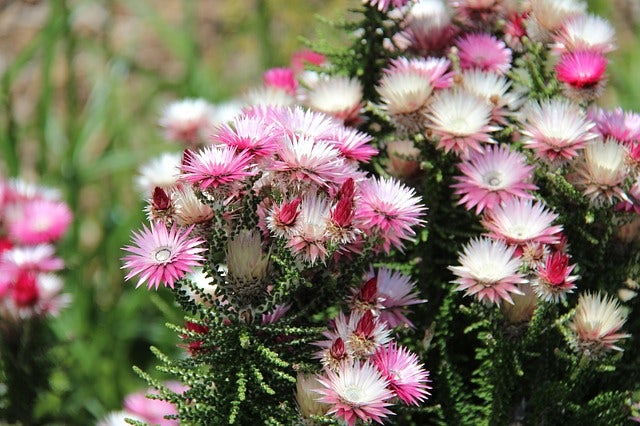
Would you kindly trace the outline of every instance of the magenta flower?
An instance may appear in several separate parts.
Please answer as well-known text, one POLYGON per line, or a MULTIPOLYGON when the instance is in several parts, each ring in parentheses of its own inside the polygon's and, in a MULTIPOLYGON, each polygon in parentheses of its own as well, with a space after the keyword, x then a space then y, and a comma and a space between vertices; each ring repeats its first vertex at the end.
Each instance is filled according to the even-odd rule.
POLYGON ((383 247, 385 251, 389 251, 391 246, 401 249, 405 246, 401 240, 411 240, 415 233, 412 228, 425 222, 421 217, 424 213, 426 208, 415 194, 414 188, 410 188, 391 178, 380 177, 379 179, 370 179, 363 182, 360 186, 360 199, 356 207, 356 217, 361 222, 363 227, 383 238, 383 247))
POLYGON ((343 127, 337 129, 330 139, 326 141, 336 146, 345 159, 352 161, 367 163, 371 160, 371 158, 378 154, 378 150, 369 143, 374 139, 369 135, 358 131, 352 128, 343 127))
POLYGON ((467 34, 456 41, 456 45, 459 50, 460 65, 462 69, 476 68, 485 71, 491 71, 500 74, 505 74, 510 70, 512 56, 511 51, 504 42, 489 34, 479 33, 481 34, 467 34))
POLYGON ((274 153, 277 148, 278 141, 278 137, 272 125, 266 124, 264 121, 251 117, 242 116, 235 119, 230 123, 227 123, 220 126, 213 137, 213 142, 219 142, 232 147, 236 147, 240 151, 247 151, 257 157, 269 156, 274 153))
POLYGON ((318 401, 332 405, 327 414, 333 414, 344 421, 350 426, 354 426, 359 418, 364 422, 374 421, 381 424, 386 417, 393 414, 387 407, 392 405, 389 401, 394 395, 387 387, 389 383, 381 374, 376 367, 369 362, 363 363, 342 363, 337 373, 330 370, 325 371, 325 375, 318 376, 318 381, 322 387, 314 391, 321 395, 318 401))
POLYGON ((390 61, 390 67, 383 71, 388 74, 415 72, 420 74, 429 81, 432 87, 436 89, 447 88, 453 84, 454 71, 450 71, 451 63, 449 59, 432 57, 426 58, 413 58, 399 57, 390 61))
POLYGON ((480 302, 484 301, 499 305, 502 300, 514 304, 510 294, 523 294, 516 285, 528 282, 519 271, 522 261, 515 256, 515 247, 509 247, 503 242, 484 237, 472 239, 464 248, 463 253, 458 257, 459 266, 451 266, 447 267, 458 277, 452 283, 458 284, 456 290, 465 291, 465 295, 474 295, 480 302))
MULTIPOLYGON (((148 389, 147 391, 143 391, 130 394, 125 398, 124 405, 125 412, 133 414, 136 417, 142 418, 146 422, 154 425, 167 426, 172 426, 179 425, 179 421, 166 419, 165 416, 178 414, 177 410, 173 404, 167 401, 155 399, 147 398, 146 393, 155 394, 159 393, 154 389, 148 389)), ((179 394, 183 393, 188 388, 177 382, 169 382, 165 384, 172 391, 179 394)))
POLYGON ((53 246, 46 244, 39 245, 26 247, 20 246, 16 246, 2 252, 0 256, 0 276, 9 280, 14 279, 20 271, 49 272, 63 269, 64 263, 62 259, 55 257, 55 250, 53 246))
POLYGON ((200 266, 205 259, 200 253, 207 249, 199 246, 205 242, 199 238, 188 238, 193 226, 183 229, 175 225, 168 229, 163 223, 155 222, 148 228, 144 225, 142 231, 133 233, 133 245, 122 248, 131 254, 121 259, 125 262, 123 267, 131 270, 124 279, 129 280, 135 276, 140 275, 136 288, 146 282, 148 290, 155 286, 157 290, 161 284, 173 288, 176 281, 182 278, 188 272, 192 272, 194 266, 200 266))
POLYGON ((491 211, 487 211, 482 223, 489 232, 489 237, 505 240, 508 244, 521 246, 531 243, 554 244, 560 241, 560 234, 563 226, 551 224, 559 216, 550 211, 540 202, 533 203, 532 200, 524 200, 517 198, 511 198, 491 211))
POLYGON ((607 65, 607 60, 602 53, 595 51, 585 50, 583 51, 576 51, 563 54, 555 68, 558 80, 576 89, 591 88, 600 84, 603 80, 607 65))
POLYGON ((425 303, 426 300, 418 298, 418 294, 416 288, 416 283, 412 281, 410 276, 385 268, 379 268, 376 273, 377 281, 377 297, 381 306, 379 320, 387 323, 390 328, 394 328, 405 324, 410 327, 414 327, 412 323, 405 315, 407 306, 417 304, 425 303))
POLYGON ((31 245, 54 242, 62 237, 66 231, 72 220, 72 214, 66 203, 44 199, 33 199, 35 200, 25 201, 21 206, 14 206, 7 214, 7 226, 9 238, 18 244, 31 245))
POLYGON ((418 405, 429 397, 428 389, 432 389, 429 385, 429 372, 425 370, 423 365, 419 363, 418 356, 402 346, 398 347, 394 341, 385 346, 377 350, 373 358, 373 362, 383 376, 389 383, 388 387, 407 405, 418 405))
POLYGON ((235 147, 225 146, 208 146, 192 157, 190 161, 183 165, 183 173, 182 178, 186 181, 198 186, 202 189, 206 189, 210 187, 217 188, 223 185, 238 181, 254 174, 251 168, 250 162, 252 158, 248 152, 244 151, 237 151, 235 147))
POLYGON ((571 293, 577 286, 573 283, 580 277, 571 274, 576 265, 569 265, 569 256, 565 253, 559 252, 555 252, 547 256, 543 265, 540 266, 536 272, 536 278, 532 280, 532 286, 537 295, 542 299, 548 301, 558 302, 565 299, 567 293, 571 293))
POLYGON ((611 111, 595 108, 589 110, 588 115, 595 123, 597 132, 601 135, 604 140, 612 138, 622 144, 629 146, 640 140, 640 114, 629 111, 625 111, 619 107, 611 111))
POLYGON ((522 154, 512 151, 506 146, 496 147, 490 146, 482 153, 473 153, 467 161, 462 162, 457 166, 464 175, 455 177, 459 182, 453 185, 456 194, 463 196, 457 204, 464 204, 466 209, 471 210, 474 206, 477 215, 486 208, 490 210, 494 208, 503 201, 513 197, 530 199, 534 197, 526 191, 537 190, 537 186, 531 183, 533 166, 526 165, 526 159, 522 154))
POLYGON ((298 85, 295 75, 294 70, 290 68, 282 67, 284 68, 272 68, 266 71, 263 76, 263 82, 265 86, 277 88, 283 90, 291 95, 295 95, 298 85))

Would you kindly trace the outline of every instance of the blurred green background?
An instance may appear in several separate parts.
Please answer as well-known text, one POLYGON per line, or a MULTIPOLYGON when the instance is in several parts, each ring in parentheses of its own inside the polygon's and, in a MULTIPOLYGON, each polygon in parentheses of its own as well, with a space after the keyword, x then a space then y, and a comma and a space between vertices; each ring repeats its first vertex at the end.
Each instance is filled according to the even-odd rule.
MULTIPOLYGON (((245 0, 241 1, 205 0, 0 0, 0 173, 6 177, 19 176, 33 182, 59 187, 74 211, 76 219, 60 250, 67 263, 65 279, 75 301, 54 325, 63 343, 56 352, 58 367, 51 379, 54 392, 43 396, 39 409, 58 412, 71 424, 90 424, 109 410, 120 408, 124 394, 145 385, 132 371, 132 364, 150 372, 155 362, 148 348, 152 343, 166 352, 177 351, 175 335, 164 326, 166 321, 181 322, 183 317, 173 308, 169 291, 149 292, 124 282, 120 259, 131 230, 139 228, 143 220, 142 203, 132 184, 139 165, 162 151, 179 151, 181 147, 163 142, 156 121, 165 103, 184 97, 203 97, 213 102, 225 100, 259 83, 263 69, 288 65, 293 52, 303 48, 299 35, 313 39, 319 24, 313 15, 336 19, 350 7, 358 6, 358 0, 245 0)), ((599 103, 638 111, 640 59, 637 43, 640 3, 634 0, 590 1, 590 11, 610 18, 618 32, 619 49, 611 55, 610 87, 599 103)))

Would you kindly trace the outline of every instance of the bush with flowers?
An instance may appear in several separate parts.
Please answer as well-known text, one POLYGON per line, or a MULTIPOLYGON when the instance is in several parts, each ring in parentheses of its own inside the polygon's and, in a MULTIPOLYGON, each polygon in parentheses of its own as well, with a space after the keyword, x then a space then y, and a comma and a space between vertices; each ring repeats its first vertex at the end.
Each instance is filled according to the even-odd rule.
POLYGON ((155 397, 173 403, 177 412, 167 417, 188 424, 357 424, 369 423, 444 424, 621 424, 633 418, 640 385, 640 355, 632 340, 640 327, 638 312, 640 180, 640 116, 633 112, 601 109, 595 104, 606 82, 607 54, 615 48, 615 34, 608 21, 588 13, 580 0, 482 1, 365 1, 352 21, 334 25, 348 33, 352 43, 342 49, 320 41, 294 60, 291 67, 268 70, 261 85, 236 102, 217 106, 197 98, 170 104, 159 121, 167 137, 185 145, 183 155, 168 154, 145 168, 138 185, 147 191, 149 224, 135 232, 123 258, 128 280, 152 290, 169 286, 186 314, 184 324, 171 325, 185 350, 184 358, 171 359, 154 348, 163 369, 187 387, 177 393, 140 372, 158 392, 155 397))

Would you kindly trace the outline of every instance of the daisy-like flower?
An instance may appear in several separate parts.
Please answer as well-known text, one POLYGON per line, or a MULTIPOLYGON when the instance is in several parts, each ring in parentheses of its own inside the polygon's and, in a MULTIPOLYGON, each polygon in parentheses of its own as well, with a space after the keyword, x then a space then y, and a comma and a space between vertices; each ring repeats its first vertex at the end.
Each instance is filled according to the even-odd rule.
POLYGON ((360 198, 356 208, 356 216, 364 230, 376 234, 383 239, 383 249, 389 252, 391 245, 401 250, 404 246, 402 240, 411 240, 415 233, 411 227, 421 225, 425 222, 421 217, 424 213, 426 208, 415 194, 414 188, 410 188, 391 178, 380 177, 379 179, 368 179, 360 184, 360 198))
POLYGON ((374 139, 369 135, 352 128, 340 127, 332 135, 328 137, 327 141, 335 145, 338 149, 344 158, 350 161, 368 163, 372 157, 378 154, 378 150, 369 143, 374 139))
POLYGON ((383 71, 389 74, 402 73, 417 72, 428 78, 433 88, 437 89, 448 88, 453 84, 454 71, 450 71, 451 67, 451 61, 445 58, 430 57, 426 58, 415 58, 399 57, 390 61, 390 67, 383 71))
POLYGON ((417 174, 420 169, 419 156, 420 158, 420 151, 411 140, 397 140, 388 142, 386 150, 389 161, 387 164, 387 171, 393 176, 399 178, 408 178, 417 174))
POLYGON ((41 244, 33 246, 16 246, 4 251, 0 255, 0 277, 10 280, 17 276, 19 272, 24 270, 36 272, 50 272, 62 269, 64 265, 63 259, 55 257, 55 251, 54 247, 48 244, 41 244))
POLYGON ((565 21, 573 16, 584 15, 586 10, 586 4, 580 0, 530 0, 531 13, 527 23, 527 32, 536 41, 546 42, 551 40, 551 36, 555 31, 559 30, 565 21))
POLYGON ((571 343, 576 351, 585 355, 597 358, 612 350, 621 351, 624 350, 615 344, 620 340, 631 336, 629 334, 619 333, 626 320, 627 315, 617 300, 599 292, 594 294, 586 292, 579 296, 575 314, 569 326, 573 333, 571 343))
POLYGON ((515 256, 515 247, 509 247, 503 242, 484 237, 472 239, 464 248, 458 259, 459 266, 451 266, 447 267, 458 277, 451 282, 457 284, 456 290, 465 292, 465 294, 475 296, 478 301, 499 305, 502 300, 514 304, 510 294, 522 294, 516 285, 528 282, 519 271, 521 260, 515 256))
POLYGON ((237 148, 240 151, 247 151, 257 157, 269 156, 275 152, 278 142, 278 137, 273 126, 263 123, 265 122, 253 117, 240 116, 234 119, 232 122, 221 125, 213 136, 213 141, 237 148))
POLYGON ((525 106, 523 113, 524 119, 522 133, 524 146, 534 150, 537 158, 541 158, 553 162, 562 162, 578 156, 578 151, 583 148, 587 142, 598 136, 591 131, 595 124, 588 119, 579 105, 566 99, 552 99, 539 102, 533 101, 525 106))
POLYGON ((43 199, 34 199, 23 203, 19 205, 12 206, 5 215, 6 225, 9 238, 13 241, 19 244, 30 245, 53 242, 61 238, 66 231, 72 220, 72 213, 66 203, 62 202, 43 199))
POLYGON ((488 72, 477 69, 473 69, 462 72, 462 87, 471 93, 485 100, 492 105, 492 109, 491 120, 502 125, 507 125, 507 117, 511 111, 518 109, 522 104, 524 98, 512 91, 509 91, 511 83, 505 76, 492 72, 488 72))
POLYGON ((278 134, 282 137, 288 137, 294 139, 300 137, 304 137, 322 141, 329 139, 342 124, 330 116, 323 113, 307 110, 299 106, 291 108, 275 108, 271 107, 263 110, 256 110, 251 113, 267 122, 272 123, 276 127, 278 134))
POLYGON ((620 143, 628 146, 633 144, 640 140, 640 114, 629 111, 625 111, 619 107, 610 111, 598 108, 589 109, 588 114, 589 118, 595 122, 597 132, 601 135, 604 140, 613 139, 620 143))
POLYGON ((363 89, 360 83, 357 79, 344 76, 328 76, 320 79, 311 89, 306 96, 306 104, 313 110, 327 114, 347 124, 357 123, 359 114, 362 104, 363 89))
POLYGON ((590 14, 579 14, 564 21, 561 28, 554 36, 555 44, 554 49, 559 52, 563 53, 584 50, 589 50, 599 52, 603 54, 609 53, 616 49, 615 36, 615 31, 613 27, 606 19, 590 14))
POLYGON ((291 96, 295 96, 298 85, 293 68, 282 67, 280 68, 272 68, 266 71, 263 75, 263 82, 266 87, 272 87, 283 90, 291 96))
POLYGON ((564 94, 568 97, 582 102, 593 100, 600 96, 604 88, 605 78, 605 73, 607 66, 607 60, 602 53, 590 50, 580 50, 563 54, 555 67, 556 75, 558 80, 563 83, 564 94))
POLYGON ((416 0, 409 11, 406 21, 406 29, 394 36, 394 41, 400 48, 407 49, 422 56, 440 52, 446 48, 457 31, 451 20, 451 14, 445 1, 441 0, 416 0))
POLYGON ((466 209, 470 210, 475 207, 476 214, 480 213, 485 209, 492 209, 502 202, 512 197, 518 197, 528 199, 533 199, 532 195, 526 191, 536 190, 537 186, 531 183, 533 166, 527 165, 524 155, 510 150, 507 146, 494 147, 490 146, 482 153, 473 153, 468 160, 460 162, 458 166, 463 175, 454 177, 458 182, 452 186, 457 194, 463 196, 457 204, 464 204, 466 209))
POLYGON ((395 342, 391 342, 385 347, 378 349, 373 358, 373 362, 383 376, 389 383, 388 387, 393 391, 395 395, 408 405, 418 405, 429 397, 429 373, 419 361, 417 355, 411 352, 407 348, 397 346, 395 342))
POLYGON ((176 281, 184 277, 187 272, 191 272, 195 266, 199 266, 204 259, 200 253, 207 249, 199 246, 205 241, 199 238, 189 238, 189 234, 193 228, 182 229, 174 225, 169 229, 162 223, 154 221, 148 229, 145 225, 141 231, 133 233, 132 245, 122 248, 130 254, 121 259, 125 262, 123 267, 131 270, 124 279, 129 280, 135 276, 140 275, 136 288, 146 282, 148 290, 155 286, 157 290, 161 284, 173 288, 176 281))
POLYGON ((530 243, 553 244, 560 242, 561 225, 551 225, 558 215, 550 211, 540 202, 534 202, 518 198, 511 198, 493 209, 485 213, 482 223, 489 232, 488 236, 506 241, 509 245, 523 246, 530 243))
POLYGON ((489 125, 493 107, 484 100, 464 90, 458 89, 452 90, 444 90, 437 93, 429 106, 427 117, 431 124, 430 129, 439 139, 437 147, 447 152, 452 151, 464 157, 469 155, 469 150, 481 151, 481 143, 493 143, 489 133, 498 129, 489 125))
POLYGON ((377 87, 384 108, 390 116, 398 130, 407 133, 414 133, 424 128, 424 122, 423 113, 433 89, 430 79, 422 72, 418 70, 401 70, 403 69, 392 72, 388 72, 384 74, 377 87))
POLYGON ((165 153, 153 159, 140 167, 139 174, 135 179, 135 186, 144 197, 146 197, 153 193, 154 189, 157 187, 168 190, 177 185, 179 177, 180 167, 183 156, 179 153, 165 153))
POLYGON ((596 206, 612 205, 617 200, 629 200, 622 188, 623 183, 627 175, 627 167, 625 163, 626 151, 624 147, 613 140, 607 141, 597 139, 589 144, 584 151, 584 155, 576 166, 576 172, 567 176, 568 180, 588 197, 591 203, 596 206))
POLYGON ((184 186, 172 192, 172 201, 174 205, 175 213, 175 217, 179 225, 185 226, 207 222, 213 218, 214 212, 210 206, 201 202, 196 195, 192 186, 184 186))
POLYGON ((322 396, 317 401, 329 404, 331 408, 326 414, 332 414, 344 421, 350 426, 354 426, 359 418, 364 422, 374 421, 381 424, 386 417, 393 414, 387 407, 393 405, 388 401, 395 395, 387 387, 389 383, 381 374, 376 367, 369 362, 363 363, 343 363, 337 372, 328 370, 322 375, 317 377, 320 387, 314 391, 322 396))
POLYGON ((239 151, 234 147, 224 145, 222 146, 212 146, 206 147, 194 156, 182 168, 183 172, 182 179, 192 184, 196 185, 201 189, 205 190, 210 187, 216 189, 224 185, 239 181, 254 174, 251 168, 251 155, 245 151, 239 151))
POLYGON ((312 264, 319 260, 323 262, 328 254, 326 244, 328 239, 327 228, 330 216, 330 204, 325 197, 315 194, 308 194, 301 201, 300 215, 296 226, 289 237, 287 245, 295 255, 312 264))
POLYGON ((531 282, 534 290, 539 297, 545 301, 557 303, 566 298, 566 294, 572 292, 576 287, 574 283, 580 276, 570 274, 576 265, 569 265, 569 256, 565 253, 557 252, 548 255, 544 264, 537 269, 536 276, 531 282))
POLYGON ((164 109, 158 123, 164 130, 165 137, 170 140, 181 142, 189 146, 193 146, 198 144, 203 141, 207 133, 211 128, 213 123, 214 107, 203 99, 184 99, 170 104, 164 109))
POLYGON ((460 65, 463 70, 468 69, 480 69, 484 71, 491 71, 503 75, 507 73, 511 66, 512 53, 503 41, 499 40, 491 34, 480 33, 472 34, 474 33, 463 36, 455 42, 458 49, 458 54, 460 61, 460 65))
POLYGON ((413 328, 412 322, 406 316, 408 306, 418 304, 425 303, 426 300, 420 299, 416 287, 416 282, 411 280, 410 276, 385 268, 380 268, 376 271, 377 295, 380 304, 379 321, 387 323, 390 328, 406 325, 413 328))
POLYGON ((284 181, 284 186, 288 188, 292 185, 298 189, 312 187, 325 188, 335 184, 339 185, 356 174, 355 166, 347 163, 341 156, 338 148, 331 144, 303 135, 295 137, 285 137, 277 152, 277 157, 268 166, 269 170, 275 172, 275 177, 284 181))

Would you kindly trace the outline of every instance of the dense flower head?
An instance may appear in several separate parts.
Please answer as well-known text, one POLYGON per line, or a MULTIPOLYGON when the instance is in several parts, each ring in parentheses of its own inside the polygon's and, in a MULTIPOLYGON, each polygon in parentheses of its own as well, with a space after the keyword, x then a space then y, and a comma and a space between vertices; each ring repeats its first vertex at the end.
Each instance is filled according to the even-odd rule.
POLYGON ((522 246, 529 243, 554 244, 560 241, 560 233, 563 226, 551 224, 559 216, 552 212, 541 202, 516 198, 511 198, 492 210, 486 212, 482 223, 489 232, 489 237, 505 240, 508 244, 522 246))
POLYGON ((245 178, 254 174, 251 165, 251 155, 246 151, 239 151, 234 147, 224 145, 220 146, 207 146, 194 156, 188 164, 183 165, 182 179, 185 181, 195 185, 204 190, 210 187, 214 189, 224 185, 243 180, 245 178))
POLYGON ((505 74, 510 70, 512 55, 511 50, 507 47, 503 41, 490 34, 482 33, 469 33, 456 40, 456 45, 458 49, 458 54, 460 61, 460 65, 463 70, 476 68, 485 71, 495 72, 499 74, 505 74))
POLYGON ((199 238, 190 238, 189 235, 194 226, 184 229, 174 225, 170 229, 160 222, 153 222, 149 227, 143 226, 143 230, 133 233, 132 245, 122 248, 130 254, 121 259, 125 262, 123 267, 130 270, 125 279, 128 280, 139 274, 139 277, 136 287, 146 283, 149 290, 154 286, 157 290, 161 284, 173 288, 176 281, 184 277, 187 272, 191 272, 195 266, 199 266, 204 259, 200 253, 206 250, 201 245, 204 241, 199 238))
POLYGON ((376 352, 373 358, 373 363, 388 381, 388 386, 394 393, 399 398, 407 405, 418 405, 429 397, 429 373, 419 361, 418 356, 402 346, 398 346, 395 342, 391 342, 385 347, 379 348, 376 352))
POLYGON ((524 147, 534 150, 537 157, 553 162, 568 160, 578 156, 580 150, 585 146, 587 142, 597 137, 592 131, 595 125, 585 114, 578 104, 565 99, 551 99, 538 102, 533 100, 523 110, 523 127, 522 131, 524 147))
POLYGON ((360 110, 362 106, 363 89, 360 83, 357 79, 344 76, 327 76, 321 78, 309 91, 306 96, 306 104, 313 110, 327 114, 347 124, 353 123, 357 123, 360 110))
POLYGON ((600 139, 596 139, 585 148, 584 153, 576 167, 576 172, 566 178, 570 181, 588 197, 590 202, 595 206, 612 205, 618 200, 629 200, 622 187, 627 174, 626 157, 626 149, 614 140, 604 141, 600 139))
POLYGON ((616 46, 615 41, 615 31, 612 25, 604 18, 590 14, 580 14, 571 17, 564 21, 561 28, 554 36, 555 44, 554 49, 562 53, 583 50, 591 50, 605 54, 615 50, 616 46))
POLYGON ((388 401, 395 396, 392 391, 387 388, 388 382, 373 364, 367 362, 363 363, 343 363, 337 371, 326 370, 323 375, 318 376, 317 379, 321 386, 316 391, 320 396, 319 401, 330 405, 330 409, 327 414, 332 414, 345 422, 350 426, 354 426, 359 419, 365 422, 373 421, 382 424, 384 419, 393 413, 387 407, 392 404, 388 401))
POLYGON ((535 277, 532 281, 532 285, 536 294, 544 300, 551 301, 556 303, 566 298, 566 294, 571 292, 577 287, 574 283, 580 276, 571 274, 576 265, 569 265, 570 258, 567 254, 558 251, 547 255, 545 262, 535 272, 535 277))
POLYGON ((537 190, 537 186, 531 183, 533 166, 527 165, 525 156, 504 146, 490 146, 481 153, 473 153, 468 160, 463 160, 458 166, 463 175, 454 177, 459 182, 452 185, 457 195, 464 195, 457 204, 463 204, 469 210, 475 207, 476 215, 486 209, 492 209, 509 198, 516 197, 531 199, 534 197, 527 191, 537 190))
POLYGON ((429 78, 422 72, 418 70, 408 69, 385 73, 377 86, 377 90, 380 95, 383 107, 392 118, 396 127, 401 131, 414 132, 423 128, 424 124, 420 113, 427 105, 433 90, 433 86, 429 78))
POLYGON ((457 89, 441 90, 435 95, 429 106, 427 118, 430 123, 430 129, 438 138, 438 148, 443 149, 447 152, 452 151, 463 157, 469 155, 470 150, 481 151, 481 144, 495 142, 488 134, 498 128, 489 125, 492 113, 492 107, 483 99, 472 94, 465 90, 457 89))
POLYGON ((360 198, 356 208, 356 215, 364 229, 383 238, 383 249, 388 252, 391 246, 402 249, 404 244, 402 240, 411 240, 415 233, 412 227, 423 224, 424 220, 420 218, 424 213, 426 208, 415 194, 415 190, 406 186, 392 178, 381 177, 377 179, 368 179, 360 184, 360 198))
POLYGON ((327 138, 328 142, 336 146, 344 158, 351 161, 367 163, 376 155, 378 154, 378 150, 371 144, 373 138, 369 135, 352 128, 344 127, 339 127, 332 135, 327 138))
POLYGON ((164 153, 152 159, 140 167, 139 174, 135 179, 135 185, 139 192, 145 196, 149 196, 154 190, 157 187, 167 190, 176 186, 178 182, 181 162, 181 153, 164 153))
POLYGON ((72 220, 72 213, 65 202, 42 199, 34 199, 10 207, 5 214, 5 220, 9 238, 16 243, 26 245, 32 245, 55 242, 61 238, 66 231, 72 220))
POLYGON ((394 37, 394 42, 400 47, 425 56, 430 53, 432 54, 440 52, 446 48, 457 32, 457 27, 453 25, 450 11, 448 10, 446 2, 442 0, 416 0, 410 9, 406 18, 406 28, 394 37))
POLYGON ((263 82, 265 86, 281 89, 293 96, 296 94, 298 83, 296 79, 294 70, 292 68, 282 67, 280 68, 272 68, 264 72, 263 77, 263 82))
POLYGON ((597 108, 593 108, 588 111, 588 115, 596 124, 595 130, 601 135, 604 140, 611 139, 628 146, 640 141, 640 114, 630 111, 625 111, 619 107, 612 110, 608 110, 597 108))
POLYGON ((464 248, 458 259, 459 265, 447 267, 458 277, 451 282, 458 285, 456 290, 465 291, 465 294, 475 296, 478 301, 499 305, 502 300, 514 304, 510 294, 522 294, 516 285, 528 282, 519 271, 522 261, 515 256, 515 247, 509 247, 504 242, 484 237, 472 239, 464 248))
POLYGON ((453 83, 453 71, 450 71, 452 65, 450 60, 445 58, 432 57, 424 58, 409 58, 403 56, 390 60, 389 67, 383 70, 386 74, 407 73, 415 72, 419 73, 428 79, 432 86, 436 89, 449 88, 453 83))
POLYGON ((590 50, 576 50, 578 51, 569 52, 562 55, 555 67, 557 79, 561 82, 565 84, 565 95, 579 101, 589 101, 599 97, 604 86, 605 74, 607 67, 607 60, 603 54, 599 52, 590 50))
POLYGON ((165 137, 170 140, 181 142, 185 144, 193 146, 198 144, 205 139, 207 131, 210 131, 214 123, 214 107, 203 99, 184 99, 172 103, 165 107, 159 120, 159 124, 164 130, 165 137))
POLYGON ((30 246, 22 246, 18 245, 4 251, 0 255, 0 276, 7 280, 15 278, 22 271, 45 272, 50 272, 59 270, 63 268, 64 264, 63 260, 55 256, 55 248, 49 244, 41 244, 30 246))
POLYGON ((385 322, 392 328, 405 325, 413 328, 412 322, 406 316, 408 306, 423 303, 427 301, 419 298, 416 286, 416 282, 412 280, 410 276, 387 268, 382 267, 375 271, 375 275, 377 287, 376 297, 379 302, 379 313, 380 321, 385 322))
POLYGON ((626 321, 627 316, 615 298, 599 293, 593 293, 585 292, 580 295, 574 316, 569 326, 573 333, 572 344, 577 351, 588 356, 598 357, 611 350, 622 351, 620 347, 615 344, 620 340, 630 336, 619 331, 626 321))
POLYGON ((214 142, 223 144, 235 148, 240 151, 247 151, 256 157, 268 156, 274 153, 277 147, 278 141, 278 137, 273 126, 253 117, 239 116, 232 121, 219 126, 212 138, 214 142))
POLYGON ((528 28, 530 34, 538 41, 546 41, 550 40, 551 34, 561 28, 562 24, 568 19, 574 16, 585 14, 586 4, 580 0, 532 0, 530 3, 531 12, 528 24, 530 24, 528 28))
POLYGON ((489 72, 478 69, 465 70, 461 75, 462 85, 464 89, 477 96, 484 99, 493 106, 491 117, 492 120, 501 125, 507 124, 507 118, 515 110, 520 107, 523 102, 523 98, 518 94, 511 90, 511 81, 504 76, 493 72, 489 72))
POLYGON ((321 195, 310 193, 303 197, 300 203, 300 214, 295 226, 288 237, 287 247, 291 249, 292 253, 297 257, 313 264, 317 261, 323 262, 328 254, 327 244, 328 242, 328 226, 330 215, 330 204, 328 199, 321 195))

